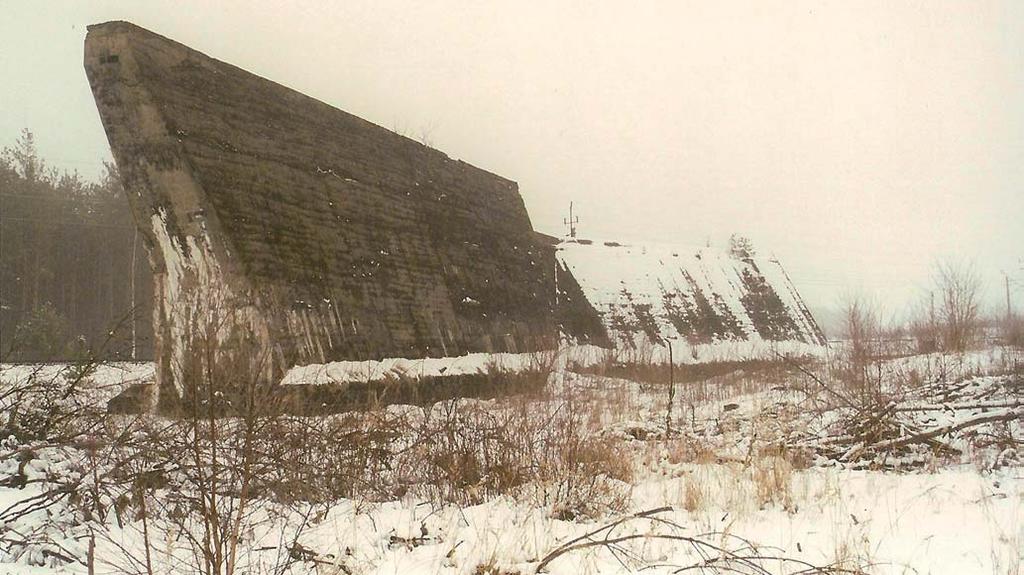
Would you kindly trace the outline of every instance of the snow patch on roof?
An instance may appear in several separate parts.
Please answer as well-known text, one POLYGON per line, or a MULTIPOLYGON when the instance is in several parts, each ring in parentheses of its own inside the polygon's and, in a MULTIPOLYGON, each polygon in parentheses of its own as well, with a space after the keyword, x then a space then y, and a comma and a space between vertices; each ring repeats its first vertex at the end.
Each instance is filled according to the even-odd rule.
POLYGON ((825 339, 778 260, 763 258, 743 258, 720 250, 657 244, 638 245, 607 241, 567 240, 558 244, 557 255, 562 265, 573 273, 587 298, 600 315, 612 339, 619 345, 634 346, 644 343, 658 345, 677 341, 692 347, 744 342, 755 344, 774 342, 793 342, 814 346, 822 345, 825 339))

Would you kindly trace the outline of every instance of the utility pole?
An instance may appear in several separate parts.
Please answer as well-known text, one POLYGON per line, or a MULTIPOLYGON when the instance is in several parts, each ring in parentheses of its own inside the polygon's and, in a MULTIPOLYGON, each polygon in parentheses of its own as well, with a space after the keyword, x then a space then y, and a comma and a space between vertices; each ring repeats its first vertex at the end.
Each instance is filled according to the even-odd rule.
POLYGON ((935 306, 934 289, 929 292, 930 296, 930 319, 931 327, 934 329, 936 321, 935 314, 935 306))
POLYGON ((1012 320, 1011 302, 1010 291, 1009 274, 1005 272, 1004 273, 1005 294, 1006 300, 1006 317, 1008 323, 1012 320))
POLYGON ((579 218, 573 214, 573 202, 570 202, 569 215, 567 219, 563 218, 563 223, 569 226, 569 234, 570 238, 576 238, 577 233, 576 228, 576 224, 579 223, 579 218))

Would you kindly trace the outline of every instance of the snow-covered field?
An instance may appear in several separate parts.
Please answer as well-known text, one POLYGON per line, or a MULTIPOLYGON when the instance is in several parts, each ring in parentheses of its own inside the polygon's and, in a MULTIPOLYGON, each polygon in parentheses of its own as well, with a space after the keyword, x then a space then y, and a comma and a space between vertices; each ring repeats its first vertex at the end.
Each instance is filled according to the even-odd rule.
MULTIPOLYGON (((1024 378, 1021 351, 994 349, 963 355, 912 356, 879 363, 891 406, 878 415, 844 403, 853 394, 829 378, 818 361, 802 365, 821 382, 793 368, 743 368, 696 383, 677 384, 670 418, 666 418, 669 386, 555 369, 544 395, 480 400, 466 399, 425 408, 393 406, 374 413, 326 418, 346 429, 374 429, 387 436, 371 446, 393 452, 358 459, 348 493, 312 503, 255 495, 236 529, 238 572, 339 573, 571 573, 676 572, 683 567, 701 573, 1020 573, 1024 564, 1024 468, 1021 461, 1024 378), (507 466, 532 457, 537 466, 523 465, 529 476, 496 490, 507 466), (454 453, 486 466, 475 476, 454 453), (488 457, 521 454, 497 463, 473 459, 478 450, 488 457), (441 482, 431 471, 446 471, 461 482, 441 482), (578 450, 562 450, 549 442, 572 443, 578 450), (479 436, 463 425, 488 427, 479 436), (388 465, 370 470, 371 461, 388 465)), ((165 423, 151 417, 141 429, 129 418, 93 416, 85 432, 58 442, 9 437, 0 448, 0 573, 86 572, 91 555, 95 572, 194 572, 197 563, 190 537, 202 532, 200 520, 172 521, 157 516, 161 511, 191 517, 195 510, 166 504, 177 497, 165 479, 188 468, 139 468, 128 482, 114 466, 117 430, 152 430, 165 423)), ((94 399, 109 397, 120 386, 149 376, 146 365, 105 366, 74 392, 94 399)), ((58 368, 3 367, 0 379, 5 390, 30 375, 58 378, 58 368)), ((242 492, 228 490, 211 495, 228 513, 243 499, 242 492)), ((305 465, 301 449, 292 467, 305 465)))

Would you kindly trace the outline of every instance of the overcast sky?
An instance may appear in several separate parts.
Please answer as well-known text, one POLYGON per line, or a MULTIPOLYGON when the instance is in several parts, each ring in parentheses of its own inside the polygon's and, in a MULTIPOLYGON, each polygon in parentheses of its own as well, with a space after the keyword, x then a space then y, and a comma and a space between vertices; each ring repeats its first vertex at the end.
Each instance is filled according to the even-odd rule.
POLYGON ((1015 301, 1024 305, 1024 19, 1024 2, 913 2, 681 1, 649 2, 223 2, 54 2, 0 0, 0 145, 12 145, 24 126, 35 132, 41 153, 51 164, 95 178, 110 155, 81 63, 86 24, 125 19, 437 148, 450 155, 517 181, 536 230, 559 235, 570 200, 576 203, 582 237, 722 245, 733 231, 750 236, 761 253, 778 255, 811 305, 826 306, 860 289, 891 305, 921 296, 936 258, 972 258, 985 278, 992 307, 1004 301, 1001 270, 1011 272, 1015 301))

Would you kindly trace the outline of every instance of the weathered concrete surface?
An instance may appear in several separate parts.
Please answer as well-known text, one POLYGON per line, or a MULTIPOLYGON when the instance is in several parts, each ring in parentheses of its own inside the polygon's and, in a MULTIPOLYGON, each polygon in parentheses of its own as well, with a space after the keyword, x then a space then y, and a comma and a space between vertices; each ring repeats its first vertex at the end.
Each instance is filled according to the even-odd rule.
POLYGON ((658 345, 670 340, 699 346, 734 342, 789 342, 817 346, 825 344, 824 335, 780 263, 776 259, 737 255, 708 248, 697 249, 668 245, 631 245, 614 242, 597 242, 580 239, 563 241, 558 247, 558 260, 582 287, 582 294, 598 313, 610 337, 615 343, 629 347, 642 340, 658 345))
POLYGON ((477 168, 304 95, 123 21, 90 26, 85 43, 85 69, 138 225, 145 237, 156 279, 157 400, 167 410, 186 392, 186 383, 204 370, 225 369, 232 377, 258 377, 272 381, 291 365, 345 359, 455 355, 471 352, 521 352, 553 347, 563 318, 572 318, 570 331, 583 339, 603 339, 600 323, 565 268, 558 281, 573 293, 556 310, 554 247, 534 232, 515 183, 477 168))

